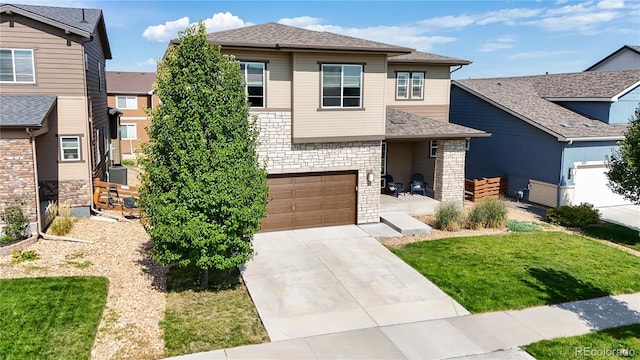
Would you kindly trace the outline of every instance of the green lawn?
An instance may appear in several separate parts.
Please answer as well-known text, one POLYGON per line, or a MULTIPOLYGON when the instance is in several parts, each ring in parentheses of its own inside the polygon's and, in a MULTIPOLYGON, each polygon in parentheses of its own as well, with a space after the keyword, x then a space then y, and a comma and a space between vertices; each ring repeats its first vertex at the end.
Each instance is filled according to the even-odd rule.
POLYGON ((199 291, 198 272, 192 269, 181 269, 173 267, 168 274, 167 285, 168 291, 165 318, 161 323, 164 333, 164 337, 167 356, 171 356, 212 350, 249 344, 263 343, 270 341, 267 334, 237 270, 226 273, 210 271, 210 289, 206 291, 199 291))
POLYGON ((579 236, 557 232, 537 232, 445 239, 409 244, 401 248, 391 250, 450 295, 471 312, 481 312, 528 307, 640 291, 640 258, 598 242, 579 236))
POLYGON ((0 279, 0 359, 89 359, 94 340, 106 301, 108 289, 108 280, 103 277, 47 277, 39 278, 0 279))
POLYGON ((596 238, 610 241, 640 251, 640 232, 626 227, 610 223, 604 222, 599 224, 587 226, 580 229, 587 235, 596 238))
POLYGON ((595 332, 580 336, 541 341, 524 347, 524 349, 538 360, 575 359, 583 359, 587 358, 595 360, 608 359, 623 359, 628 358, 637 359, 640 355, 640 324, 633 325, 595 332))

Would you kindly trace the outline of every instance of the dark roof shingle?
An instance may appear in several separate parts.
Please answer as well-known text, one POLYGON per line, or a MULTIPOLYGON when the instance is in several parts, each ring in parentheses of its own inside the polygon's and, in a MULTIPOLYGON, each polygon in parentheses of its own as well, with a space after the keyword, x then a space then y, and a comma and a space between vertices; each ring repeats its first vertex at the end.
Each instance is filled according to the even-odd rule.
POLYGON ((0 126, 17 127, 41 127, 44 120, 51 110, 56 102, 57 96, 37 96, 15 95, 0 95, 0 126))
POLYGON ((102 16, 102 11, 98 9, 91 9, 73 8, 18 4, 8 3, 0 3, 0 7, 7 5, 12 6, 49 19, 54 21, 89 33, 93 32, 102 16), (83 10, 84 12, 84 23, 83 20, 83 10))
POLYGON ((615 86, 611 84, 608 86, 603 83, 604 89, 589 89, 589 80, 594 80, 592 87, 598 87, 603 78, 585 73, 548 75, 526 77, 456 80, 452 84, 489 101, 559 139, 612 137, 617 138, 623 137, 626 130, 626 125, 611 125, 601 121, 584 116, 545 99, 545 97, 569 97, 574 98, 611 97, 617 95, 617 89, 625 89, 637 82, 640 78, 609 74, 612 83, 620 83, 615 86), (624 78, 626 81, 617 81, 624 78))
POLYGON ((418 51, 411 52, 413 53, 394 56, 388 58, 388 63, 431 63, 438 64, 461 65, 466 65, 471 64, 471 61, 467 60, 444 56, 431 53, 422 52, 418 51))
POLYGON ((131 72, 107 71, 106 74, 107 92, 110 94, 149 94, 153 89, 153 84, 156 79, 156 74, 152 72, 131 72))
POLYGON ((477 137, 485 137, 491 135, 483 131, 455 124, 440 120, 431 119, 427 117, 407 112, 400 109, 387 106, 386 111, 386 123, 385 138, 390 139, 417 139, 421 138, 442 139, 477 137))
POLYGON ((285 48, 300 49, 347 50, 393 53, 410 53, 413 49, 332 33, 309 30, 281 24, 271 22, 267 23, 211 33, 207 37, 209 41, 224 46, 234 46, 279 49, 285 48))

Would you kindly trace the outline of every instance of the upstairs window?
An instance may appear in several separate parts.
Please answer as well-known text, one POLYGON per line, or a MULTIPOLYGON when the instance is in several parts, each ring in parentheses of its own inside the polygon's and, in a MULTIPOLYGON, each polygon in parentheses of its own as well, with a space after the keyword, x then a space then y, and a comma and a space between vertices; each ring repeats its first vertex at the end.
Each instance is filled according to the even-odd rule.
POLYGON ((241 72, 242 70, 245 80, 245 92, 246 92, 248 101, 251 107, 264 107, 265 102, 264 99, 264 79, 265 63, 255 62, 240 62, 241 72))
POLYGON ((80 151, 80 136, 60 136, 60 149, 61 153, 60 153, 62 161, 76 161, 81 160, 80 151))
POLYGON ((396 99, 403 100, 413 99, 416 100, 423 99, 424 95, 424 72, 396 72, 396 99))
POLYGON ((116 104, 117 108, 122 109, 137 109, 137 97, 135 96, 116 96, 116 104))
POLYGON ((362 108, 362 77, 363 65, 322 64, 321 68, 322 74, 322 108, 362 108))
POLYGON ((136 124, 121 124, 120 128, 121 130, 121 139, 124 140, 136 140, 137 138, 137 133, 136 124))
POLYGON ((35 77, 33 55, 33 50, 27 49, 0 49, 0 83, 24 83, 31 84, 35 83, 35 77))
POLYGON ((430 143, 430 151, 429 155, 432 159, 433 158, 437 157, 437 140, 431 140, 430 143))

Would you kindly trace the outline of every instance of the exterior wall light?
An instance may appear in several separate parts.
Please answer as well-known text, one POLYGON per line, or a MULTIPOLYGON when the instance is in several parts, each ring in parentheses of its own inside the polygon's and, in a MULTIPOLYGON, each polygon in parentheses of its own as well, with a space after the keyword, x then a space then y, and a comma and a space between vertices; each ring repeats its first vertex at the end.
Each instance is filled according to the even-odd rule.
POLYGON ((372 185, 372 184, 374 180, 374 173, 372 171, 368 171, 367 174, 367 183, 369 186, 372 185))

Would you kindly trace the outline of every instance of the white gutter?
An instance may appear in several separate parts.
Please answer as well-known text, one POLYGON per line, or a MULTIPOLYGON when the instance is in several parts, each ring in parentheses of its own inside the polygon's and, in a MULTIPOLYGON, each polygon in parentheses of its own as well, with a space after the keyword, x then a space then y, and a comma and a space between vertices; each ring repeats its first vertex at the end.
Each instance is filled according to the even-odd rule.
POLYGON ((589 141, 615 141, 624 140, 625 136, 606 136, 602 137, 584 137, 566 138, 560 141, 570 142, 571 143, 574 141, 588 142, 589 141))

